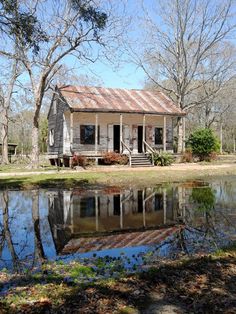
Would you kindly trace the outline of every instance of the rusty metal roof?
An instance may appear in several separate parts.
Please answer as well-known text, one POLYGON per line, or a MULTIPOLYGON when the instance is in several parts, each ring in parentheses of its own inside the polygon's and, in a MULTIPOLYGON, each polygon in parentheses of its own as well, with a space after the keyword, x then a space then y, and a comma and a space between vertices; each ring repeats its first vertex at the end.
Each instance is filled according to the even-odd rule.
POLYGON ((63 249, 61 253, 63 254, 78 253, 83 253, 93 251, 97 251, 118 248, 136 247, 136 246, 157 244, 162 242, 172 235, 179 231, 182 227, 177 227, 173 226, 175 227, 171 227, 163 229, 146 231, 138 232, 131 232, 115 235, 111 235, 96 237, 81 237, 78 239, 72 238, 68 243, 63 249))
POLYGON ((176 106, 172 100, 163 93, 159 91, 120 89, 99 87, 77 86, 66 85, 59 88, 61 94, 68 104, 70 108, 76 111, 111 112, 136 113, 145 113, 163 115, 171 115, 182 116, 186 114, 186 113, 176 106))

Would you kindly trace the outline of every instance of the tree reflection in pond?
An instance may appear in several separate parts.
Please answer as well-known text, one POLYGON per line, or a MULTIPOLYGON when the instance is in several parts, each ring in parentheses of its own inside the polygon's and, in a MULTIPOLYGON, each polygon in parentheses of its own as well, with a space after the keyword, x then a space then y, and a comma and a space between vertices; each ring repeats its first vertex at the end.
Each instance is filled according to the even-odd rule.
POLYGON ((197 205, 197 210, 204 212, 209 212, 214 208, 216 201, 215 193, 213 189, 210 187, 202 187, 200 188, 193 188, 192 191, 190 198, 193 202, 193 203, 197 205))

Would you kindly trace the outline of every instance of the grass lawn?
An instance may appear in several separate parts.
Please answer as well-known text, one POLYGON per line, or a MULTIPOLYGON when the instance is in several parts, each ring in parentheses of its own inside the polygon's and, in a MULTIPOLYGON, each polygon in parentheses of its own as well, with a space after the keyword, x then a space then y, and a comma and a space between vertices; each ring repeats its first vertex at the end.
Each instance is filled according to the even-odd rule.
POLYGON ((100 167, 79 171, 68 171, 62 170, 58 172, 54 171, 50 173, 38 172, 38 171, 30 173, 0 173, 0 189, 7 188, 18 188, 22 189, 35 188, 60 187, 70 188, 71 187, 86 187, 94 188, 98 186, 105 186, 136 187, 148 186, 166 182, 172 182, 188 180, 209 179, 216 176, 221 177, 231 175, 236 175, 236 164, 224 165, 215 165, 209 164, 205 165, 193 164, 180 165, 176 164, 168 167, 153 167, 147 169, 143 168, 139 169, 126 167, 100 167))

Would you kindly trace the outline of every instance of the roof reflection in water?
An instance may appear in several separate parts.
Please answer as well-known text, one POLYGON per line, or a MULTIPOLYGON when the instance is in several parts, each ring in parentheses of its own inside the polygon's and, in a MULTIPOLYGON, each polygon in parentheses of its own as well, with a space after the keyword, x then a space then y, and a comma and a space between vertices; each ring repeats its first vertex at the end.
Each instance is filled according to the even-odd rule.
POLYGON ((111 235, 99 237, 87 237, 89 238, 82 237, 78 239, 74 239, 70 240, 68 244, 65 247, 62 252, 63 254, 78 253, 83 253, 92 251, 96 251, 112 249, 134 247, 139 246, 159 244, 160 243, 172 235, 180 229, 179 227, 172 227, 158 230, 150 230, 139 232, 133 232, 116 235, 111 235))

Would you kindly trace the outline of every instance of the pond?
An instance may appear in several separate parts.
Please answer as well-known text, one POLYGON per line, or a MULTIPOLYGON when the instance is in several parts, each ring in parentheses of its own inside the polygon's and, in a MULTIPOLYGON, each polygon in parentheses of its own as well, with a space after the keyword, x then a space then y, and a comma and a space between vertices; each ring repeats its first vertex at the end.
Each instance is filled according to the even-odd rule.
POLYGON ((101 257, 109 259, 124 259, 127 268, 142 267, 147 259, 152 260, 159 258, 175 258, 179 255, 201 254, 214 251, 236 239, 236 177, 228 177, 227 180, 217 180, 205 182, 199 181, 159 185, 141 189, 110 187, 99 189, 57 189, 17 191, 9 190, 0 191, 0 269, 7 269, 19 272, 24 272, 39 266, 44 260, 61 260, 65 262, 73 260, 86 261, 101 257))

